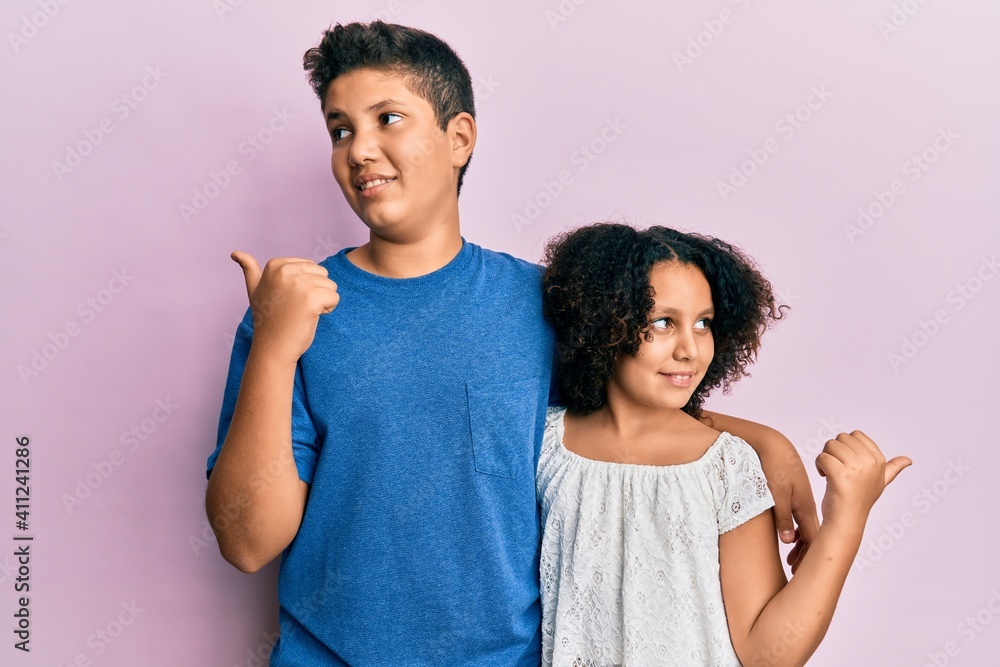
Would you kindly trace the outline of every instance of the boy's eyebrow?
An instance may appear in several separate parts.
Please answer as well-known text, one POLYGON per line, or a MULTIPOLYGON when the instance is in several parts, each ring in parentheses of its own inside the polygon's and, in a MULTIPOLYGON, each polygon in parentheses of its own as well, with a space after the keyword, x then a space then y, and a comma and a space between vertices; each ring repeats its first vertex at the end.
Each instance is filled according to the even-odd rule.
MULTIPOLYGON (((388 106, 398 105, 402 105, 402 103, 394 99, 388 98, 370 106, 367 111, 372 112, 377 112, 388 106)), ((345 115, 340 110, 334 109, 327 114, 326 120, 328 124, 333 121, 342 119, 345 115)))

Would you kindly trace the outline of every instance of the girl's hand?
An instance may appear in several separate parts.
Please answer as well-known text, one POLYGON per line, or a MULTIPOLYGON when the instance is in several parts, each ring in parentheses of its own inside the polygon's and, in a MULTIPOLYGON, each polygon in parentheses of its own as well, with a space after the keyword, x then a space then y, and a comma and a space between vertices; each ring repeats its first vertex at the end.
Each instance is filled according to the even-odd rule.
POLYGON ((856 430, 849 434, 840 433, 836 439, 828 441, 816 460, 816 467, 820 474, 827 478, 827 489, 822 504, 823 522, 855 529, 863 529, 870 510, 886 486, 905 468, 913 463, 908 457, 900 456, 887 461, 878 446, 861 431, 856 430))

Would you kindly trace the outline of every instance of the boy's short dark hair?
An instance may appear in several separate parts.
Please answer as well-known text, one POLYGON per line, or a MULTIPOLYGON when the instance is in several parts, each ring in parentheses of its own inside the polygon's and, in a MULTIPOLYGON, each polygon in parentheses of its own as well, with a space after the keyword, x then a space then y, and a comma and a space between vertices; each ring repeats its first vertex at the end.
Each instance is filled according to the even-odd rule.
POLYGON ((570 412, 588 414, 603 407, 607 399, 606 387, 621 354, 636 356, 642 339, 651 340, 649 316, 655 304, 649 274, 656 262, 675 261, 701 269, 711 289, 715 313, 711 326, 716 352, 704 378, 682 410, 700 418, 702 404, 710 391, 721 385, 725 394, 733 382, 750 373, 746 370, 756 357, 762 332, 783 316, 782 307, 776 305, 771 286, 749 258, 738 249, 718 239, 657 226, 640 231, 624 224, 600 223, 565 232, 551 240, 546 247, 543 306, 544 315, 554 326, 556 338, 556 370, 561 398, 570 412))
MULTIPOLYGON (((411 90, 428 101, 433 109, 439 125, 444 131, 452 118, 463 111, 475 117, 474 96, 470 74, 458 55, 442 39, 422 30, 376 20, 369 23, 337 24, 325 32, 319 45, 308 50, 303 57, 303 67, 307 71, 310 84, 323 107, 327 90, 333 79, 357 69, 369 68, 397 73, 402 76, 411 90)), ((459 171, 458 188, 459 193, 464 175, 472 156, 459 171)))

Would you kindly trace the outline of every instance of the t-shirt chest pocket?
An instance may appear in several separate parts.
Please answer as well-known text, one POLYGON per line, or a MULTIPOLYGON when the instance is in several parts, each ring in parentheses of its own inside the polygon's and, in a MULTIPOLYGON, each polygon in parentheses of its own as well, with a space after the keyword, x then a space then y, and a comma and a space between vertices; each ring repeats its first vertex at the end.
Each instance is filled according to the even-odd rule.
POLYGON ((510 382, 467 382, 467 392, 474 465, 478 473, 513 479, 532 472, 535 446, 536 422, 538 417, 539 379, 527 379, 510 382))

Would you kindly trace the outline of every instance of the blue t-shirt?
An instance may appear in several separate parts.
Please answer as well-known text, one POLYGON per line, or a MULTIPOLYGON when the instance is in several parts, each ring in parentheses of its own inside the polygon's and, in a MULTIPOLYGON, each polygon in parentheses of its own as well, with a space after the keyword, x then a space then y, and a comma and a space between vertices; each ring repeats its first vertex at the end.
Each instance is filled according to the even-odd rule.
MULTIPOLYGON (((271 666, 369 665, 538 666, 541 645, 538 570, 540 527, 534 482, 549 394, 554 337, 541 312, 541 267, 463 241, 463 248, 449 264, 429 274, 411 279, 388 279, 359 269, 341 252, 322 262, 342 297, 333 314, 321 316, 313 344, 299 361, 294 385, 292 439, 299 477, 311 485, 301 527, 281 558, 279 589, 281 635, 272 652, 271 666)), ((237 331, 224 398, 216 449, 207 461, 210 473, 228 430, 252 336, 252 319, 249 310, 237 331)))

